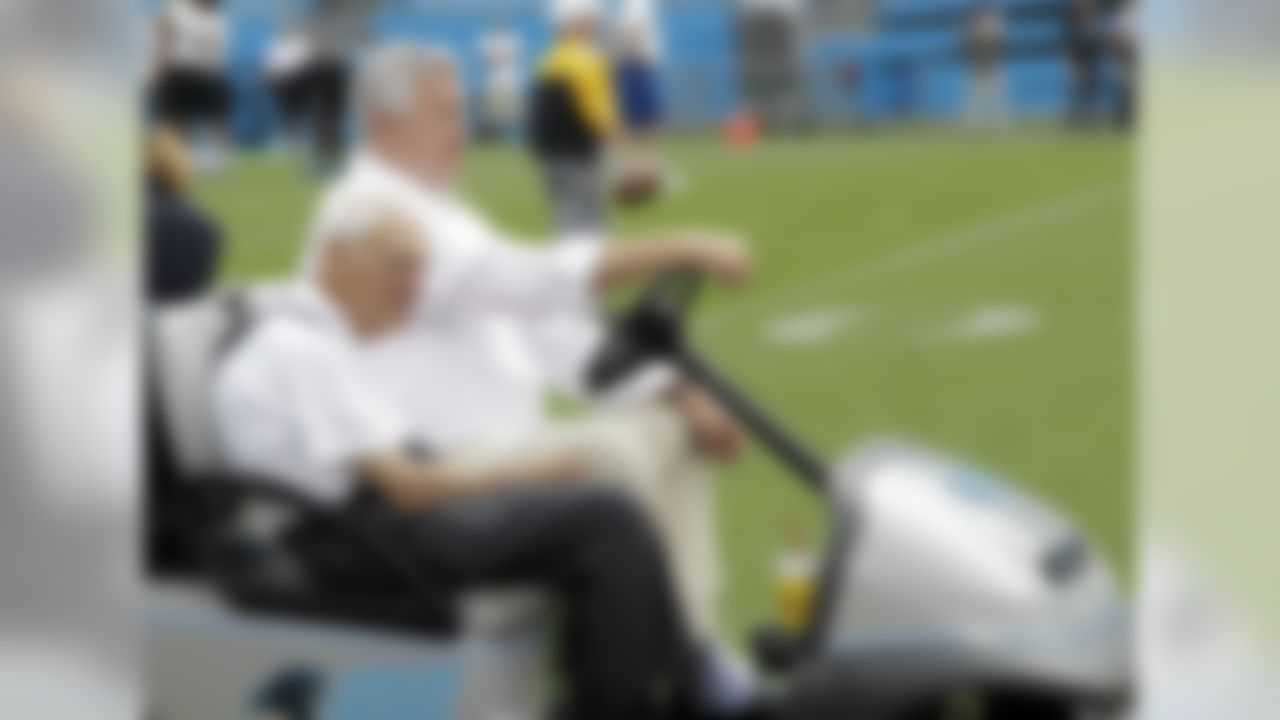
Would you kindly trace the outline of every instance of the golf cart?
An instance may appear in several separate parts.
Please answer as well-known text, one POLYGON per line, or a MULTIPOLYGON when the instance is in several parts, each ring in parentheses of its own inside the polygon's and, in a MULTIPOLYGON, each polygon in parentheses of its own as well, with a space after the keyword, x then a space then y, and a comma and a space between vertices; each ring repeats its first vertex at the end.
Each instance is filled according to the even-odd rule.
MULTIPOLYGON (((776 715, 784 720, 1111 720, 1125 709, 1131 681, 1127 613, 1097 552, 1062 518, 972 468, 908 446, 880 443, 828 466, 708 364, 687 341, 682 324, 698 290, 698 276, 676 272, 654 283, 617 322, 591 373, 597 387, 613 385, 650 360, 672 363, 723 401, 782 463, 826 501, 835 527, 807 627, 798 632, 762 629, 755 640, 761 665, 777 679, 776 715)), ((345 521, 270 479, 232 476, 218 470, 206 396, 211 369, 272 301, 268 293, 230 292, 161 313, 148 333, 154 356, 148 367, 153 582, 148 591, 149 713, 152 717, 221 720, 257 713, 270 718, 365 718, 376 707, 380 717, 476 719, 527 717, 543 698, 546 622, 535 598, 451 598, 418 574, 397 544, 345 521)))
POLYGON ((880 443, 857 451, 829 466, 705 360, 690 343, 683 326, 701 285, 699 275, 682 270, 658 279, 615 322, 607 344, 591 369, 591 383, 602 390, 655 360, 670 364, 718 398, 781 464, 822 498, 831 511, 834 533, 826 552, 808 627, 797 633, 765 628, 754 638, 759 664, 779 680, 775 714, 783 720, 1109 720, 1123 716, 1132 690, 1129 615, 1102 556, 1066 519, 980 470, 907 445, 880 443))

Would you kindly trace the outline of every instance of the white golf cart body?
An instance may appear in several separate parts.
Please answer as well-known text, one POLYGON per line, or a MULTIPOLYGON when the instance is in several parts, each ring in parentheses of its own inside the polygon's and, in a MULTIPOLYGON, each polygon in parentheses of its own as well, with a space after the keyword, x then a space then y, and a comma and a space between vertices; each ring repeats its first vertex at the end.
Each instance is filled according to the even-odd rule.
POLYGON ((882 442, 852 453, 837 465, 829 491, 838 527, 823 580, 809 657, 795 668, 784 717, 804 719, 897 717, 904 709, 946 694, 972 690, 1001 690, 1038 694, 1089 707, 1122 701, 1132 680, 1128 611, 1103 560, 1066 519, 983 471, 901 444, 882 442))

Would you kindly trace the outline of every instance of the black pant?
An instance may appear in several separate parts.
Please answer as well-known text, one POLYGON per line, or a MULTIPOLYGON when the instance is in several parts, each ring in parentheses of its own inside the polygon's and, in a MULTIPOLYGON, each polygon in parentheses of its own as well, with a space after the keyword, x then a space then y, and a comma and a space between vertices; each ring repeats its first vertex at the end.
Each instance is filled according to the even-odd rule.
POLYGON ((185 68, 177 68, 166 71, 160 80, 154 98, 156 116, 159 121, 171 123, 185 129, 196 123, 203 122, 222 124, 228 120, 231 103, 231 91, 228 80, 216 71, 185 68))
POLYGON ((319 58, 286 78, 277 81, 273 87, 281 117, 281 124, 286 133, 308 128, 312 131, 315 150, 324 160, 337 160, 344 144, 344 122, 346 117, 349 79, 346 64, 337 58, 319 58))
POLYGON ((689 648, 660 546, 646 519, 630 500, 609 490, 593 487, 535 489, 458 503, 413 517, 389 517, 427 568, 449 586, 459 589, 510 584, 529 584, 549 589, 565 609, 563 646, 570 691, 565 717, 575 720, 645 720, 661 716, 658 688, 665 686, 678 693, 683 684, 689 648))

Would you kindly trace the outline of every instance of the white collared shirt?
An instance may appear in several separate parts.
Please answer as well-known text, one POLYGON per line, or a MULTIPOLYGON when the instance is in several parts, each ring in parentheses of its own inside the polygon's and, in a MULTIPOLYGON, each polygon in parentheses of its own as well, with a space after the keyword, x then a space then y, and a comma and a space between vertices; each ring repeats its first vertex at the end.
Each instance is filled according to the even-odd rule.
POLYGON ((435 448, 518 437, 546 422, 546 394, 549 387, 580 393, 586 365, 604 334, 597 317, 593 286, 602 246, 596 239, 571 239, 543 248, 511 241, 457 195, 423 186, 369 154, 358 156, 325 197, 318 214, 305 271, 310 272, 320 240, 351 214, 351 204, 368 203, 370 197, 388 198, 413 216, 426 235, 428 261, 422 303, 410 328, 364 355, 365 365, 387 402, 395 404, 409 419, 415 434, 435 448))
POLYGON ((370 384, 360 357, 367 349, 351 334, 344 319, 323 295, 310 287, 291 288, 220 365, 214 380, 212 401, 214 420, 226 462, 233 467, 286 483, 323 502, 339 503, 349 496, 355 481, 354 462, 371 454, 404 449, 412 442, 408 425, 370 384))

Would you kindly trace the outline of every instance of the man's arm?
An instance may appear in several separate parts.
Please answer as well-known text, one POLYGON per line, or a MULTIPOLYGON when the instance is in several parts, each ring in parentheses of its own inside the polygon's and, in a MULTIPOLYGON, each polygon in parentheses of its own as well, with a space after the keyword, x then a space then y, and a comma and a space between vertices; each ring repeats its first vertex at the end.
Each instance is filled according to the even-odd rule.
POLYGON ((547 248, 522 246, 497 237, 493 243, 454 252, 445 243, 433 244, 431 262, 433 268, 426 302, 437 310, 452 313, 496 312, 526 318, 543 318, 592 307, 598 296, 620 285, 648 280, 672 269, 687 268, 702 271, 712 278, 735 285, 746 279, 752 268, 750 254, 742 240, 725 233, 689 230, 651 234, 624 241, 603 242, 583 240, 566 241, 547 248))
POLYGON ((753 268, 751 256, 746 246, 740 239, 728 234, 711 231, 676 231, 635 238, 630 241, 611 244, 605 249, 595 270, 594 287, 599 294, 624 284, 644 281, 671 270, 686 268, 703 272, 713 278, 729 284, 739 284, 749 277, 753 268))
POLYGON ((458 468, 445 463, 418 460, 403 452, 383 452, 363 457, 356 462, 356 472, 363 481, 369 483, 378 495, 396 509, 407 512, 420 511, 460 500, 518 487, 567 483, 581 479, 582 465, 574 456, 553 454, 518 464, 498 462, 479 467, 458 468))
MULTIPOLYGON (((490 301, 469 306, 495 307, 494 299, 508 294, 501 306, 523 319, 520 329, 534 358, 550 383, 560 390, 584 399, 592 394, 585 382, 585 372, 608 332, 598 315, 595 297, 627 283, 643 281, 669 270, 682 267, 697 268, 733 284, 749 275, 752 261, 744 245, 732 237, 704 232, 685 232, 634 238, 605 246, 583 240, 578 247, 561 247, 570 252, 591 252, 590 264, 575 272, 563 268, 556 283, 542 282, 547 291, 534 295, 531 287, 526 301, 515 304, 521 284, 534 282, 530 273, 502 273, 512 279, 487 297, 490 301)), ((624 397, 649 397, 667 385, 668 372, 649 369, 639 381, 627 385, 624 397)), ((470 294, 489 284, 483 281, 467 283, 464 292, 470 294)), ((525 251, 552 254, 560 248, 525 251)), ((622 396, 615 394, 610 396, 616 401, 622 396)))
MULTIPOLYGON (((530 301, 518 310, 525 319, 520 328, 535 359, 547 379, 558 389, 580 398, 594 397, 586 382, 586 371, 608 333, 592 302, 581 302, 630 282, 643 281, 669 270, 681 267, 697 268, 730 282, 739 282, 751 272, 751 258, 741 242, 729 236, 691 231, 634 238, 604 246, 584 242, 581 248, 595 252, 591 273, 577 278, 576 302, 571 298, 550 303, 530 301)), ((623 390, 609 394, 610 402, 651 397, 668 387, 671 374, 668 369, 653 366, 627 384, 623 390)), ((563 280, 556 292, 563 292, 570 283, 563 280)))
POLYGON ((665 396, 666 401, 683 417, 698 448, 707 457, 724 462, 739 459, 745 447, 746 437, 740 424, 718 401, 702 388, 687 380, 680 380, 670 387, 665 396))

